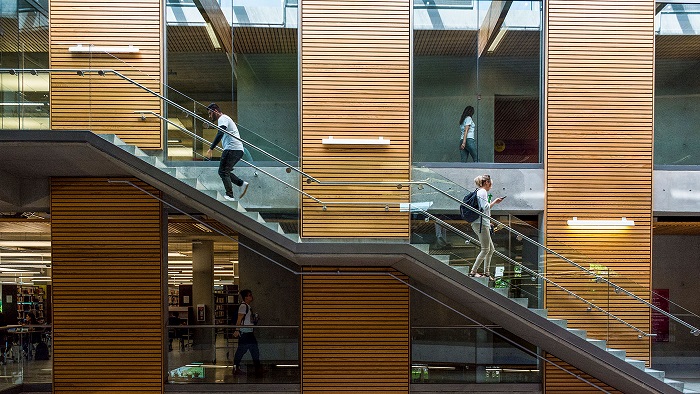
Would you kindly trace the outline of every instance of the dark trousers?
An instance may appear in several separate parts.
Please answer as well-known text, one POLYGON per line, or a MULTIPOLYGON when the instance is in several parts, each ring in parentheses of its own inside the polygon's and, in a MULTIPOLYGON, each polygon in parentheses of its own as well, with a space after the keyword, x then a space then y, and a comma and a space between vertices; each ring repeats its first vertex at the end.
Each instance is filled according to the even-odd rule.
POLYGON ((254 335, 251 331, 250 333, 241 333, 239 337, 238 343, 238 347, 235 353, 234 358, 234 366, 239 367, 242 359, 246 352, 250 351, 256 370, 260 368, 259 352, 258 343, 254 335))
POLYGON ((240 150, 224 150, 221 157, 218 173, 222 180, 225 188, 226 194, 231 197, 233 197, 232 184, 239 186, 239 187, 243 185, 243 181, 232 172, 233 168, 238 161, 242 158, 244 151, 240 150))

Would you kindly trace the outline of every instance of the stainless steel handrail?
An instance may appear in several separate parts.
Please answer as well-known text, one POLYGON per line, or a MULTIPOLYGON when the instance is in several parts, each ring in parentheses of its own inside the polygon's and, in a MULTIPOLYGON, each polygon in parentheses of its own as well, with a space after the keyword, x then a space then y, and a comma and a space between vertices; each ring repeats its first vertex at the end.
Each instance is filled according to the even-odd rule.
MULTIPOLYGON (((205 124, 209 125, 216 130, 220 130, 217 124, 215 124, 178 104, 136 81, 114 70, 108 69, 20 69, 0 68, 0 73, 7 72, 13 75, 20 73, 29 73, 33 74, 42 73, 76 73, 81 76, 88 74, 96 74, 100 76, 104 76, 108 73, 113 74, 124 80, 129 82, 138 87, 157 97, 163 101, 186 113, 205 124)), ((321 183, 317 179, 278 158, 253 144, 235 136, 229 130, 223 130, 225 133, 267 156, 277 162, 313 181, 321 183)))
MULTIPOLYGON (((576 294, 548 278, 542 273, 535 271, 497 250, 493 253, 512 264, 520 267, 530 275, 541 279, 583 302, 587 304, 589 307, 604 313, 608 316, 629 327, 638 332, 640 337, 652 337, 657 335, 655 334, 647 333, 613 314, 605 310, 593 303, 576 294)), ((449 229, 475 245, 480 245, 478 240, 459 230, 455 227, 431 214, 424 210, 420 210, 421 213, 437 222, 442 226, 449 229)))
MULTIPOLYGON (((690 329, 692 334, 696 336, 700 335, 700 329, 689 324, 618 285, 578 264, 555 251, 517 231, 497 220, 476 210, 454 197, 425 181, 413 181, 399 182, 393 181, 323 182, 274 156, 254 145, 225 131, 229 135, 259 151, 276 161, 282 164, 290 170, 298 173, 306 178, 308 183, 315 182, 323 186, 344 185, 381 185, 394 186, 400 189, 404 186, 415 185, 419 187, 426 186, 484 217, 488 218, 510 232, 527 240, 533 244, 584 272, 592 276, 599 283, 604 282, 611 286, 619 293, 623 293, 661 314, 690 329)), ((82 76, 86 73, 94 73, 103 77, 106 73, 111 73, 135 85, 197 119, 218 129, 217 125, 157 93, 149 88, 114 70, 106 69, 20 69, 0 68, 0 73, 8 72, 12 75, 19 73, 33 73, 74 72, 82 76)), ((295 187, 290 185, 271 174, 259 169, 263 173, 293 188, 302 194, 322 205, 324 210, 330 205, 383 205, 387 207, 407 203, 395 202, 325 202, 295 187)), ((253 164, 243 161, 246 163, 257 169, 253 164)))

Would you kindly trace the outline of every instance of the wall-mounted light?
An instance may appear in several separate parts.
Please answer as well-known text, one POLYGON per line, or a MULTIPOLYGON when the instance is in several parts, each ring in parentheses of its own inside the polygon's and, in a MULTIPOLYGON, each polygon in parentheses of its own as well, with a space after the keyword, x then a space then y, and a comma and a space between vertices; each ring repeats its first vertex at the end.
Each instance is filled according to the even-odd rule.
POLYGON ((580 220, 576 217, 573 217, 573 219, 567 221, 568 226, 588 227, 631 227, 635 226, 634 220, 629 220, 623 217, 619 220, 596 220, 598 219, 588 220, 584 219, 580 220))
POLYGON ((132 45, 124 46, 98 46, 88 45, 84 46, 81 44, 68 48, 70 53, 113 53, 111 54, 120 53, 137 53, 141 50, 139 48, 132 45))

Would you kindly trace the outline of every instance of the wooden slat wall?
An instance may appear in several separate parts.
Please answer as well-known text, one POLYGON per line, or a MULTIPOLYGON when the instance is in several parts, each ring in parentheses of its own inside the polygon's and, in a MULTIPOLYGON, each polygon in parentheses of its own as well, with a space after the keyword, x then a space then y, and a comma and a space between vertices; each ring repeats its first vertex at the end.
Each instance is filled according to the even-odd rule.
MULTIPOLYGON (((581 253, 562 252, 587 267, 592 263, 598 264, 602 274, 609 270, 613 280, 632 290, 639 296, 649 301, 651 278, 651 258, 653 102, 654 1, 649 0, 553 0, 546 3, 546 156, 545 163, 546 185, 545 224, 549 247, 560 250, 559 241, 581 253), (635 221, 636 226, 628 229, 588 230, 569 228, 565 222, 574 216, 583 219, 617 219, 624 217, 635 221)), ((546 292, 546 307, 551 315, 568 319, 571 326, 586 329, 591 337, 608 340, 610 347, 626 349, 628 356, 650 362, 650 340, 637 338, 637 333, 595 312, 587 312, 584 305, 549 286, 546 292)), ((609 289, 581 276, 568 277, 563 273, 570 268, 550 258, 546 261, 547 273, 564 286, 647 332, 650 328, 650 313, 647 308, 625 296, 619 296, 609 289)), ((546 367, 546 393, 571 392, 577 384, 557 370, 546 367)))
POLYGON ((362 392, 407 393, 409 389, 410 367, 410 348, 409 291, 408 286, 389 275, 375 275, 379 273, 390 273, 407 282, 407 277, 391 269, 383 268, 323 268, 319 269, 306 269, 302 279, 302 327, 301 331, 302 389, 303 393, 322 392, 362 392), (371 275, 350 274, 362 271, 371 275), (321 275, 307 274, 313 271, 321 275))
MULTIPOLYGON (((84 1, 76 0, 51 0, 50 5, 50 67, 56 69, 113 69, 158 93, 162 91, 160 84, 163 77, 163 42, 161 2, 157 0, 84 1), (78 44, 100 46, 115 46, 134 45, 141 50, 136 54, 70 54, 68 48, 78 44)), ((88 129, 98 134, 114 133, 126 142, 147 149, 162 149, 162 129, 160 120, 152 115, 144 121, 134 111, 144 110, 162 113, 162 103, 158 98, 124 80, 109 74, 105 77, 89 74, 83 77, 70 73, 53 73, 50 80, 51 108, 51 129, 88 129)))
MULTIPOLYGON (((90 178, 53 178, 51 184, 52 296, 53 300, 53 389, 55 393, 99 392, 118 393, 162 393, 164 380, 164 325, 162 267, 163 220, 159 201, 126 184, 109 184, 106 179, 90 178)), ((132 181, 157 196, 158 191, 137 180, 132 181)))
MULTIPOLYGON (((301 111, 302 169, 322 181, 405 181, 410 179, 410 26, 410 0, 301 0, 301 111), (330 136, 337 138, 383 138, 392 140, 389 147, 323 146, 321 140, 330 136)), ((409 215, 405 212, 400 212, 396 203, 409 201, 408 187, 371 186, 333 187, 304 184, 303 190, 326 201, 371 202, 394 202, 387 212, 383 206, 331 206, 324 212, 319 204, 304 197, 302 207, 302 237, 409 237, 409 215)))

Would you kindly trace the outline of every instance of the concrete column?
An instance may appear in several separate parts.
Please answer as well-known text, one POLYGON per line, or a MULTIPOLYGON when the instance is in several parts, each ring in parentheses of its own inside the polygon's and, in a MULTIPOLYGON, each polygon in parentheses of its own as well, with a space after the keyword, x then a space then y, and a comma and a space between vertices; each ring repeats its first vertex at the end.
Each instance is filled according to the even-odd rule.
MULTIPOLYGON (((194 318, 194 322, 189 323, 196 325, 209 325, 213 324, 214 304, 213 287, 214 281, 214 256, 213 241, 204 240, 202 241, 194 241, 192 245, 193 273, 193 283, 192 294, 194 318), (198 305, 205 305, 205 321, 198 321, 198 305)), ((205 329, 193 329, 193 348, 196 350, 211 350, 213 354, 215 348, 214 343, 215 337, 213 328, 205 329)))

